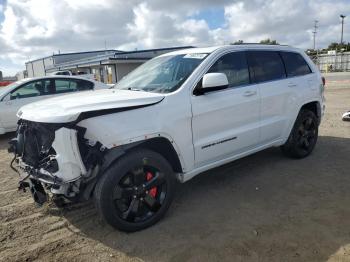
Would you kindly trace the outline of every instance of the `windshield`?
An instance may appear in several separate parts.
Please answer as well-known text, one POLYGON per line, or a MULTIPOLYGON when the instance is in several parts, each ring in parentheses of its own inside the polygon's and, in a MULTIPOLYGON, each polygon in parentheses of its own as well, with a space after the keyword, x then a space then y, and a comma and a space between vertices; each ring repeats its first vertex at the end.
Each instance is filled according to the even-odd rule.
POLYGON ((187 54, 163 56, 157 57, 147 62, 139 67, 123 78, 120 82, 115 85, 115 89, 122 89, 161 93, 169 93, 177 90, 203 60, 208 55, 201 53, 194 53, 192 54, 187 54))

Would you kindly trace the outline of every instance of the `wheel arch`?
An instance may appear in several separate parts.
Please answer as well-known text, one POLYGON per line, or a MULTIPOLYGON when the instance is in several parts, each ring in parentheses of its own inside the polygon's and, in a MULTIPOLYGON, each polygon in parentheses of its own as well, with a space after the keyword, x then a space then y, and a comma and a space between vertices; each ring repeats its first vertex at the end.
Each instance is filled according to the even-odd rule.
POLYGON ((119 146, 108 150, 105 156, 104 162, 102 166, 102 171, 109 167, 112 163, 122 156, 126 154, 132 150, 140 148, 145 148, 156 152, 160 154, 169 162, 173 169, 174 173, 183 173, 183 165, 181 161, 180 156, 173 141, 163 136, 159 136, 140 141, 137 141, 132 143, 119 146))
POLYGON ((299 112, 304 109, 306 109, 312 111, 316 116, 318 120, 318 124, 320 124, 321 118, 321 106, 319 101, 311 101, 306 103, 300 108, 299 112))
POLYGON ((315 100, 310 100, 312 101, 307 101, 302 104, 299 106, 299 110, 293 113, 293 115, 290 120, 288 127, 285 129, 282 142, 281 143, 282 145, 286 142, 289 137, 294 125, 296 121, 298 116, 303 109, 307 109, 310 110, 315 113, 316 116, 318 121, 318 126, 321 122, 322 115, 321 106, 321 105, 319 101, 315 100))
POLYGON ((172 168, 175 174, 183 172, 183 164, 179 155, 175 148, 174 142, 171 142, 167 137, 157 136, 159 137, 150 138, 146 140, 139 141, 109 149, 104 156, 97 175, 94 179, 87 184, 81 197, 86 200, 90 198, 94 189, 96 184, 103 175, 106 170, 116 161, 120 158, 125 155, 129 152, 136 149, 145 148, 156 152, 160 154, 168 161, 172 168))
POLYGON ((181 173, 183 172, 183 168, 179 155, 173 145, 174 142, 172 142, 167 138, 163 137, 159 137, 151 138, 144 141, 143 141, 134 147, 130 148, 132 149, 141 148, 145 148, 156 152, 163 156, 170 164, 172 167, 174 172, 177 173, 181 173))

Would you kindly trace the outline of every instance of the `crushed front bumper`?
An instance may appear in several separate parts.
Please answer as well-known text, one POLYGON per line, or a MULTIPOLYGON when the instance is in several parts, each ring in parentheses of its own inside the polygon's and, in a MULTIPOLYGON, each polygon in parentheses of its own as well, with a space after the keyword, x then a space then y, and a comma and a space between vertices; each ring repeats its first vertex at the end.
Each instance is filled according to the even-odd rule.
POLYGON ((10 141, 9 152, 14 154, 14 158, 10 166, 19 173, 21 178, 19 188, 22 189, 29 187, 35 201, 39 204, 43 204, 47 199, 44 187, 52 192, 51 193, 68 197, 74 197, 78 190, 77 183, 80 177, 87 173, 80 154, 77 135, 78 130, 66 128, 62 126, 21 121, 19 126, 16 137, 10 141))

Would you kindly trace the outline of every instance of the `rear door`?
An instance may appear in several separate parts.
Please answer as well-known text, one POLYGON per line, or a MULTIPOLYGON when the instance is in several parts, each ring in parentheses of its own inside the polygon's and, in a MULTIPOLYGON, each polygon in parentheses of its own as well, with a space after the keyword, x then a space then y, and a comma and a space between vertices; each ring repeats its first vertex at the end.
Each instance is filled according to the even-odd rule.
POLYGON ((283 58, 286 70, 287 76, 290 80, 290 82, 294 82, 296 85, 296 89, 301 89, 310 87, 311 90, 319 90, 319 80, 316 74, 312 72, 309 66, 300 53, 283 51, 281 53, 282 58, 283 58))
POLYGON ((294 83, 287 78, 282 58, 278 51, 261 51, 257 50, 247 52, 250 70, 252 77, 252 81, 258 85, 261 98, 261 102, 260 109, 261 113, 260 125, 261 123, 260 143, 263 144, 279 139, 282 135, 289 122, 288 119, 288 111, 292 109, 295 103, 293 100, 293 87, 294 83))
POLYGON ((289 99, 289 103, 286 105, 289 124, 285 131, 285 135, 283 136, 288 136, 298 114, 301 105, 311 97, 318 97, 320 89, 320 83, 316 73, 313 73, 305 60, 302 55, 296 52, 288 51, 281 51, 280 53, 285 65, 288 82, 288 89, 292 94, 289 99))
POLYGON ((256 146, 259 140, 259 106, 260 102, 259 93, 256 85, 250 85, 249 72, 246 57, 244 52, 234 52, 224 55, 215 62, 207 73, 225 73, 229 82, 229 88, 223 90, 210 92, 203 95, 192 96, 192 110, 193 116, 192 121, 193 141, 195 152, 195 162, 196 166, 201 166, 248 150, 256 146))

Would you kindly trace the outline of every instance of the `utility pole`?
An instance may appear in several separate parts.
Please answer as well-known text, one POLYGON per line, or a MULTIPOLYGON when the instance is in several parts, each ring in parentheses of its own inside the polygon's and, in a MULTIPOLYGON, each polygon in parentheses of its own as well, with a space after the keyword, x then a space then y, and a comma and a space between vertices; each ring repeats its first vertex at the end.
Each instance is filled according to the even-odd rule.
POLYGON ((316 48, 316 37, 318 25, 318 22, 320 21, 316 20, 314 22, 314 31, 312 31, 313 35, 313 50, 317 49, 316 48))
POLYGON ((343 15, 340 15, 340 17, 342 20, 341 36, 341 40, 340 43, 342 46, 343 42, 343 34, 344 22, 344 18, 347 16, 343 15))

